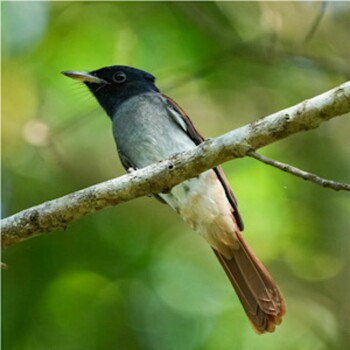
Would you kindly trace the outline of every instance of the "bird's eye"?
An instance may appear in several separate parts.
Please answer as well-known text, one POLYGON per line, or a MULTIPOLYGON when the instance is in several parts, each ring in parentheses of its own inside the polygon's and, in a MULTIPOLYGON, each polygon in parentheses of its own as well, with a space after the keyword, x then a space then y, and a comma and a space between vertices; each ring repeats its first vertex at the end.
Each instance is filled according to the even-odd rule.
POLYGON ((126 78, 126 74, 122 71, 119 71, 115 73, 112 78, 114 82, 118 83, 121 84, 119 83, 123 83, 125 82, 127 77, 126 78))

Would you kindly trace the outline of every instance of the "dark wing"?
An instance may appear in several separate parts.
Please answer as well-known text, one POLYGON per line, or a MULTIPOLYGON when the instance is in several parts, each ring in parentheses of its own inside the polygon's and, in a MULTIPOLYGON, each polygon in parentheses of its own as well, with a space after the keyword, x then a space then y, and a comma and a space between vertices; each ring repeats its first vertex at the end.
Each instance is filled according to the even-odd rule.
MULTIPOLYGON (((174 120, 179 123, 183 129, 182 121, 176 120, 178 115, 184 123, 186 127, 184 130, 197 146, 205 140, 196 129, 190 119, 177 103, 166 95, 162 94, 165 99, 169 109, 176 113, 174 120)), ((238 211, 236 199, 232 191, 221 167, 219 166, 213 169, 214 170, 224 189, 227 197, 229 201, 233 208, 233 214, 240 230, 244 229, 243 221, 238 211)))
MULTIPOLYGON (((205 140, 195 128, 190 119, 186 114, 174 100, 163 94, 162 95, 166 101, 169 109, 175 111, 181 118, 184 122, 186 126, 186 130, 185 130, 189 137, 193 140, 196 145, 198 145, 204 141, 205 140)), ((178 122, 177 120, 174 121, 178 122)))
MULTIPOLYGON (((137 170, 137 167, 131 163, 131 162, 117 147, 118 154, 121 162, 124 168, 129 172, 133 170, 137 170)), ((155 194, 153 194, 153 198, 154 197, 162 203, 165 204, 167 204, 159 195, 155 194)), ((151 194, 150 196, 152 196, 151 194)))
POLYGON ((126 157, 121 151, 117 146, 117 148, 118 154, 121 162, 126 171, 130 171, 130 169, 136 170, 138 168, 134 165, 133 165, 129 158, 126 157))

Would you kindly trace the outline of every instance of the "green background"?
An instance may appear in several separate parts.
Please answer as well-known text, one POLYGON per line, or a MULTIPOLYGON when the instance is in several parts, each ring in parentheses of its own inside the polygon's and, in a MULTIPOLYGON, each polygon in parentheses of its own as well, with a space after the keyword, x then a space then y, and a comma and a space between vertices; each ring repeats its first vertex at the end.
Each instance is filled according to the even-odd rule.
MULTIPOLYGON (((114 208, 109 208, 71 224, 64 232, 55 232, 20 243, 4 251, 2 259, 9 267, 3 273, 3 348, 7 350, 36 350, 153 349, 157 350, 266 349, 346 349, 350 343, 350 202, 348 193, 325 189, 283 173, 246 157, 223 165, 237 199, 245 224, 245 237, 279 284, 287 302, 287 313, 281 326, 271 335, 258 336, 253 332, 229 283, 206 243, 166 206, 150 198, 142 198, 114 208)), ((350 3, 331 2, 323 9, 321 3, 230 3, 226 2, 186 3, 2 2, 2 211, 4 217, 26 208, 123 174, 115 149, 110 122, 84 86, 61 75, 62 70, 93 70, 107 65, 124 64, 138 67, 155 74, 159 88, 173 98, 184 108, 204 137, 214 137, 333 88, 350 78, 350 3), (319 16, 319 25, 311 32, 319 16)), ((263 154, 337 181, 349 182, 350 164, 350 121, 343 117, 331 121, 311 132, 296 135, 261 150, 263 154)))

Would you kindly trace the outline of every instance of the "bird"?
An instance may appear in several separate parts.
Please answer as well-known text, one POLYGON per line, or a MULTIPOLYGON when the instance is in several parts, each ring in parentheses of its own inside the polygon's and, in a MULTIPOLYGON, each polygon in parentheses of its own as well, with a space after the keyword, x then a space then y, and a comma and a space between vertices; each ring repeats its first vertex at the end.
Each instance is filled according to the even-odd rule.
MULTIPOLYGON (((286 310, 284 299, 277 285, 243 238, 243 222, 238 210, 237 201, 220 166, 206 171, 173 187, 164 193, 154 194, 155 197, 175 210, 183 220, 187 223, 208 242, 231 283, 255 332, 261 334, 274 331, 281 322, 286 310)), ((158 89, 155 84, 155 77, 146 71, 132 67, 120 65, 114 65, 87 72, 70 70, 61 72, 66 76, 81 82, 87 87, 111 120, 113 133, 121 163, 129 173, 194 148, 206 140, 198 132, 188 116, 176 102, 158 89)))

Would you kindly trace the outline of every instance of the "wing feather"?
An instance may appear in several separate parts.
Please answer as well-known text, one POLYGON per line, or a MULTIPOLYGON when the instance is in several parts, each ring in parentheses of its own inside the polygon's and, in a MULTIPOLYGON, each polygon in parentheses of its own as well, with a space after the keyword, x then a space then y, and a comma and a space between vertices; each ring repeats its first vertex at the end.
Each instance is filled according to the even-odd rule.
MULTIPOLYGON (((181 127, 194 142, 197 146, 204 141, 205 141, 204 137, 197 131, 190 119, 187 115, 177 103, 169 97, 163 94, 161 94, 165 100, 167 106, 170 110, 175 122, 181 127), (183 123, 179 122, 179 119, 183 121, 186 127, 184 129, 183 123), (178 114, 174 117, 174 112, 178 114)), ((232 212, 241 231, 244 229, 243 221, 239 213, 237 201, 222 170, 223 169, 219 166, 213 169, 215 172, 225 191, 225 193, 229 201, 232 206, 232 212)))

